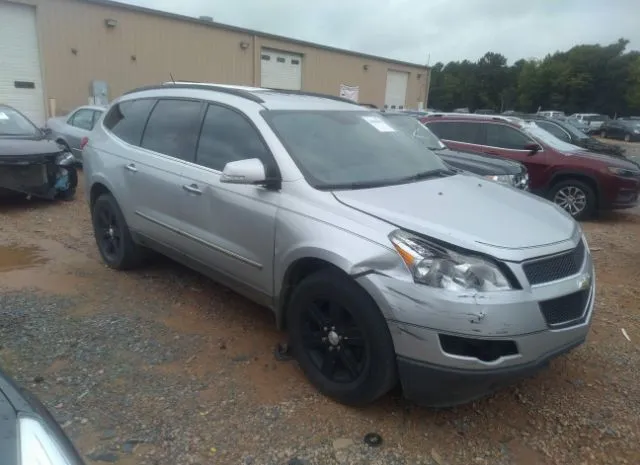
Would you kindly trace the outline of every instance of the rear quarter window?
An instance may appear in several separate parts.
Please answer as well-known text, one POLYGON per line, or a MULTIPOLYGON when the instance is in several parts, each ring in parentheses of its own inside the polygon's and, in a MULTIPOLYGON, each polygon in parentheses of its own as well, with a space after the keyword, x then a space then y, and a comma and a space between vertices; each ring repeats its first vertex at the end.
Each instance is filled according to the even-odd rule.
POLYGON ((142 134, 151 110, 156 102, 156 99, 140 99, 121 102, 113 106, 104 118, 104 126, 116 136, 124 141, 133 145, 139 146, 141 142, 142 134))

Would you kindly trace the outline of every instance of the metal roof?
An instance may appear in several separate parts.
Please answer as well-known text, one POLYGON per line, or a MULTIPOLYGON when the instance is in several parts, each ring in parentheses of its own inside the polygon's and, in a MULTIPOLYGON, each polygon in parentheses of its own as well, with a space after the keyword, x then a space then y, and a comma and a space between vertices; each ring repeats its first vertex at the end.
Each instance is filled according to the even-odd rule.
POLYGON ((363 58, 378 60, 403 66, 416 67, 426 70, 431 69, 427 65, 419 64, 378 56, 363 53, 319 44, 306 41, 249 29, 233 26, 212 21, 153 9, 124 3, 112 0, 82 0, 86 2, 103 6, 124 9, 172 19, 194 23, 214 28, 253 35, 263 38, 283 41, 299 45, 311 47, 315 48, 363 58))

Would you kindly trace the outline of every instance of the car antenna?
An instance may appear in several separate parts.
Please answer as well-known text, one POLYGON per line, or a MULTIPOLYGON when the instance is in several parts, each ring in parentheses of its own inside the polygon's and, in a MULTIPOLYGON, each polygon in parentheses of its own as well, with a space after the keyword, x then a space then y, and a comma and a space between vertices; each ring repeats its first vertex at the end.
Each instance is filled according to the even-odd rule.
POLYGON ((169 72, 171 80, 174 85, 176 84, 174 79, 171 72, 170 74, 169 72))

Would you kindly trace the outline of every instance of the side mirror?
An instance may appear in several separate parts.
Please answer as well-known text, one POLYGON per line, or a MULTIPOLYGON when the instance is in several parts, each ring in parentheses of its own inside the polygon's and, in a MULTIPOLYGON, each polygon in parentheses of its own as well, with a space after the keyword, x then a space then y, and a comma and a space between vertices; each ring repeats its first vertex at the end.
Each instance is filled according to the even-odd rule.
POLYGON ((52 135, 52 131, 50 128, 46 127, 41 127, 40 130, 43 136, 46 138, 52 135))
POLYGON ((256 185, 267 183, 265 168, 262 162, 256 158, 251 158, 227 163, 224 168, 220 180, 223 183, 235 184, 256 185))
POLYGON ((529 152, 529 156, 535 155, 537 153, 541 151, 542 151, 542 147, 539 144, 535 143, 529 143, 524 146, 524 150, 530 151, 529 152))

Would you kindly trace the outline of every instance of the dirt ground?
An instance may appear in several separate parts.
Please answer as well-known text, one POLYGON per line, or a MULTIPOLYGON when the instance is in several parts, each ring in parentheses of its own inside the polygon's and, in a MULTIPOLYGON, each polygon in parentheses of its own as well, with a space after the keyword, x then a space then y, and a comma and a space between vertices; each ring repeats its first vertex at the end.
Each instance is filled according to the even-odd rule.
POLYGON ((273 348, 286 337, 277 330, 269 312, 175 263, 160 258, 137 272, 119 273, 106 268, 99 260, 83 195, 80 191, 75 201, 58 203, 31 201, 0 205, 0 365, 45 402, 91 464, 109 462, 124 464, 435 464, 439 465, 496 464, 534 465, 569 464, 640 464, 640 247, 640 216, 633 212, 613 213, 583 225, 596 262, 598 292, 593 326, 586 344, 551 363, 550 369, 478 402, 448 410, 422 409, 393 394, 364 409, 342 407, 318 394, 306 381, 295 362, 276 362, 273 348), (376 449, 363 444, 362 438, 369 432, 378 432, 385 442, 376 449))

